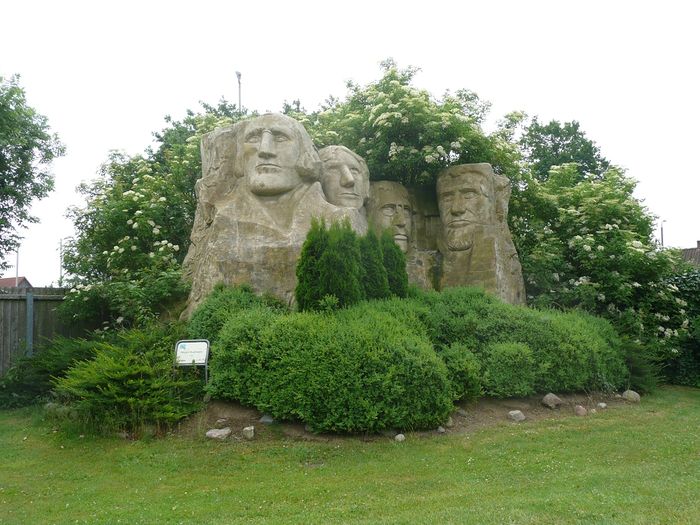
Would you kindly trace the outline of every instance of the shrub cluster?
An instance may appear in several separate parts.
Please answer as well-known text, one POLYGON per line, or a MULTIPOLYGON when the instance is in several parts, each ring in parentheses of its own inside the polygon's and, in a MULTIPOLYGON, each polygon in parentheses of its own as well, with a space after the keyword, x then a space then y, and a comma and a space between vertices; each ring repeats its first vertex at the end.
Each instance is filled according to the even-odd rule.
POLYGON ((49 398, 52 387, 53 378, 63 377, 69 368, 78 362, 92 358, 95 353, 95 342, 82 339, 72 339, 57 337, 52 341, 40 347, 34 355, 21 358, 14 364, 0 380, 0 407, 8 408, 28 405, 49 398))
POLYGON ((279 316, 266 309, 255 308, 231 319, 222 329, 212 366, 211 394, 215 397, 240 400, 280 419, 299 419, 316 431, 364 432, 393 428, 411 429, 435 426, 446 419, 452 408, 453 398, 445 366, 435 354, 428 340, 407 329, 403 323, 384 312, 369 309, 337 311, 334 315, 308 312, 279 316))
POLYGON ((328 229, 324 221, 314 220, 303 246, 296 269, 297 285, 295 292, 296 303, 300 311, 333 309, 339 307, 346 307, 357 303, 363 299, 377 299, 392 296, 406 297, 408 285, 405 257, 390 235, 382 235, 381 242, 371 230, 364 237, 358 237, 348 222, 334 223, 328 229))
POLYGON ((475 398, 483 394, 499 397, 524 396, 537 392, 611 389, 624 385, 628 378, 621 342, 609 322, 581 313, 544 312, 505 304, 480 290, 464 288, 435 292, 413 292, 411 298, 364 301, 339 311, 322 313, 282 313, 260 303, 230 316, 219 332, 213 350, 209 391, 214 397, 239 400, 279 419, 299 419, 317 431, 353 432, 430 427, 444 421, 454 400, 475 398))
POLYGON ((63 376, 55 381, 55 392, 60 400, 69 405, 77 414, 83 425, 100 431, 121 429, 139 433, 146 425, 168 426, 197 410, 201 405, 204 384, 196 369, 177 369, 173 367, 173 349, 176 341, 185 337, 184 326, 180 324, 166 325, 153 325, 144 329, 124 330, 110 341, 94 342, 94 355, 91 359, 75 363, 63 376))

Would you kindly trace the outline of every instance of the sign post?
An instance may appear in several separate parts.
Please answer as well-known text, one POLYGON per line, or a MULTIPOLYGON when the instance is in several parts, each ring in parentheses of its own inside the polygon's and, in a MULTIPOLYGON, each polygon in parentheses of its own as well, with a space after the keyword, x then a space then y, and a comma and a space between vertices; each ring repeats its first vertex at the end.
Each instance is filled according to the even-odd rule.
POLYGON ((175 364, 180 367, 189 366, 204 366, 205 370, 205 382, 208 382, 208 361, 210 345, 209 341, 204 339, 197 340, 181 340, 176 343, 175 352, 175 364))

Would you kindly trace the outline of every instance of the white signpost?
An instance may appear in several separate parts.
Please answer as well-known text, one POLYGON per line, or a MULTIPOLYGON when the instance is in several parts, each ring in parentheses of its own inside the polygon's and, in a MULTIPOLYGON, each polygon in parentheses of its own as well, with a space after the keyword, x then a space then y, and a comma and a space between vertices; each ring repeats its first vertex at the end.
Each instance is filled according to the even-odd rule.
POLYGON ((202 340, 181 340, 176 343, 175 354, 175 358, 176 366, 204 366, 205 370, 205 382, 208 382, 208 361, 210 344, 208 340, 200 339, 202 340))

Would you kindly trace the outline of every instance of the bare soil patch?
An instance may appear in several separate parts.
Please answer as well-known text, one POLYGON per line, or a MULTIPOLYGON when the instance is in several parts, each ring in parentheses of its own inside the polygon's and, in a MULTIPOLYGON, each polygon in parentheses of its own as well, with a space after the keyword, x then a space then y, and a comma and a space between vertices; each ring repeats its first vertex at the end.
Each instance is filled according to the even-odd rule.
MULTIPOLYGON (((551 409, 541 405, 542 395, 523 398, 500 399, 482 398, 475 402, 464 402, 455 405, 455 410, 451 415, 452 426, 443 425, 446 434, 464 434, 500 424, 518 424, 508 420, 508 412, 512 410, 521 410, 529 421, 574 417, 574 407, 579 404, 589 411, 589 417, 594 416, 590 411, 597 408, 599 401, 608 404, 607 411, 628 404, 619 395, 598 393, 596 394, 556 394, 564 402, 559 408, 551 409)), ((400 429, 374 434, 344 435, 338 434, 316 434, 307 430, 304 424, 295 422, 276 422, 266 425, 259 420, 264 415, 254 408, 245 407, 236 402, 210 401, 203 410, 187 419, 178 426, 175 433, 188 437, 202 437, 208 429, 229 427, 232 431, 231 440, 243 440, 242 431, 244 427, 255 426, 256 439, 276 440, 287 439, 328 442, 336 440, 355 439, 370 441, 392 438, 400 429)), ((415 436, 427 436, 437 434, 437 429, 410 433, 415 436)))

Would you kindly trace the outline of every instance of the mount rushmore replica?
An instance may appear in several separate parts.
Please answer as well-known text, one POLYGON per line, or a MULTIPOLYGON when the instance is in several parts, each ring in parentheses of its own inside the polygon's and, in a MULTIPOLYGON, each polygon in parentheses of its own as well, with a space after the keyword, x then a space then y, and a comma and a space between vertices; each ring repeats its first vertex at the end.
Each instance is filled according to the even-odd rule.
POLYGON ((346 219, 359 235, 371 228, 379 234, 385 229, 391 229, 395 241, 406 256, 409 281, 425 290, 459 286, 479 286, 511 303, 524 305, 525 295, 521 268, 507 223, 510 188, 508 179, 495 174, 490 165, 486 163, 455 165, 438 174, 436 188, 408 188, 394 181, 371 181, 365 160, 344 146, 329 146, 317 151, 303 126, 292 118, 279 114, 266 114, 211 132, 203 137, 201 147, 203 172, 195 187, 198 201, 189 250, 184 262, 185 277, 192 285, 187 307, 183 315, 187 318, 218 282, 232 285, 247 283, 258 292, 268 292, 289 304, 293 301, 296 282, 295 268, 313 217, 329 223, 346 219))

